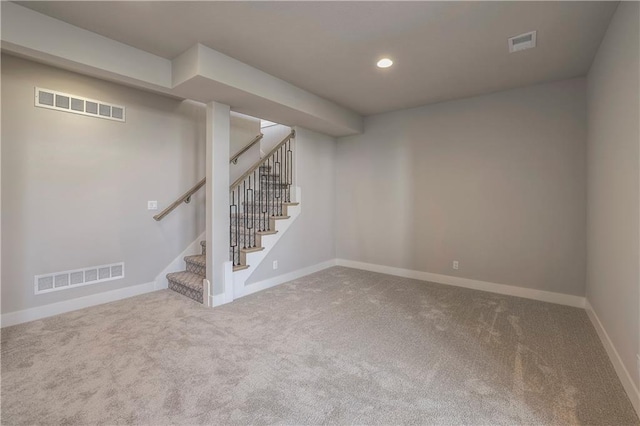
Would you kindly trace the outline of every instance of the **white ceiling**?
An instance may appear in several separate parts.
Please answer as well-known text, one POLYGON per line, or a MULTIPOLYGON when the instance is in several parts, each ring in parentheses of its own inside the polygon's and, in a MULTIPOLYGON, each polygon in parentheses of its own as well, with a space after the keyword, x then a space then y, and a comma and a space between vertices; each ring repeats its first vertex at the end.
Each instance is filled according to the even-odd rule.
POLYGON ((168 59, 174 58, 196 43, 200 43, 327 99, 366 115, 503 90, 515 87, 586 75, 615 8, 617 2, 172 2, 99 2, 50 2, 18 2, 23 6, 168 59), (537 29, 537 49, 508 54, 507 37, 537 29), (382 55, 391 57, 396 65, 386 70, 377 69, 374 64, 382 55))

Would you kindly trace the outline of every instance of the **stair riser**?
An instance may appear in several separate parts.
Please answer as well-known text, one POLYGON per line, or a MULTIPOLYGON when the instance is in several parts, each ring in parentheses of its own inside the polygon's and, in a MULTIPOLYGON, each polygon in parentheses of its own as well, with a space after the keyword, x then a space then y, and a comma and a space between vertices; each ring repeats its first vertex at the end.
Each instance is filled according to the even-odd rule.
POLYGON ((239 216, 232 216, 230 219, 230 223, 231 227, 239 227, 241 228, 240 232, 242 233, 242 229, 245 228, 250 229, 254 228, 259 229, 266 227, 269 223, 269 219, 270 215, 263 214, 249 215, 246 216, 243 214, 239 216))
MULTIPOLYGON (((244 243, 245 239, 250 235, 254 235, 254 228, 255 232, 276 230, 276 223, 277 221, 274 217, 270 216, 268 221, 256 219, 253 224, 249 221, 251 227, 246 227, 243 219, 239 219, 239 225, 237 224, 238 220, 232 220, 231 227, 232 225, 231 236, 231 243, 235 242, 237 237, 239 242, 244 243), (238 227, 238 230, 236 234, 236 227, 238 227)), ((285 215, 281 215, 280 217, 285 215)))
POLYGON ((192 262, 187 261, 186 264, 186 270, 195 274, 200 275, 204 278, 205 276, 206 278, 206 267, 192 262))
MULTIPOLYGON (((260 247, 260 236, 256 235, 257 236, 252 236, 244 238, 240 238, 238 243, 237 246, 241 249, 245 248, 260 247)), ((234 249, 236 247, 235 243, 235 239, 230 242, 232 243, 231 244, 230 249, 234 249)))
POLYGON ((291 183, 287 181, 288 177, 283 175, 282 176, 267 174, 265 174, 260 177, 260 181, 263 183, 271 183, 284 184, 291 185, 291 183))
POLYGON ((248 213, 252 214, 253 211, 258 212, 255 214, 265 214, 269 216, 288 216, 289 212, 288 210, 289 206, 284 201, 281 205, 279 202, 274 205, 273 204, 265 205, 261 205, 258 203, 255 204, 250 202, 246 202, 240 209, 240 214, 243 215, 244 213, 244 209, 246 208, 248 213))
MULTIPOLYGON (((256 205, 254 209, 252 205, 248 205, 245 213, 245 208, 240 207, 240 212, 231 214, 232 225, 234 225, 233 221, 237 219, 238 217, 244 220, 245 216, 250 222, 254 216, 257 224, 258 219, 265 220, 272 216, 282 216, 287 214, 286 206, 282 206, 278 205, 262 206, 256 205)), ((251 224, 249 222, 249 227, 251 224)))
MULTIPOLYGON (((281 198, 286 200, 290 200, 290 190, 285 185, 281 186, 277 186, 269 185, 268 191, 265 185, 264 187, 254 189, 254 194, 251 194, 251 189, 240 187, 240 202, 249 201, 244 199, 246 198, 250 199, 254 196, 256 201, 262 199, 262 202, 265 202, 281 198)), ((238 189, 230 193, 231 194, 230 201, 238 202, 238 189)))
POLYGON ((203 292, 184 286, 170 279, 169 280, 168 287, 172 290, 177 292, 198 302, 203 304, 203 292))

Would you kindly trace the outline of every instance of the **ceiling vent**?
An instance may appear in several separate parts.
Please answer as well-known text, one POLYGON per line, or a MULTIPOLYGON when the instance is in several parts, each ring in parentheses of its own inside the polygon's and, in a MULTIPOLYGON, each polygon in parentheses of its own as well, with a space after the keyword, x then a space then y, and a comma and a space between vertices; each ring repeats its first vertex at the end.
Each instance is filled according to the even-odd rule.
POLYGON ((537 31, 533 31, 509 38, 508 41, 509 53, 512 53, 536 47, 536 35, 537 31))
POLYGON ((35 106, 50 109, 88 116, 123 122, 125 121, 125 107, 87 98, 46 89, 35 87, 35 106))

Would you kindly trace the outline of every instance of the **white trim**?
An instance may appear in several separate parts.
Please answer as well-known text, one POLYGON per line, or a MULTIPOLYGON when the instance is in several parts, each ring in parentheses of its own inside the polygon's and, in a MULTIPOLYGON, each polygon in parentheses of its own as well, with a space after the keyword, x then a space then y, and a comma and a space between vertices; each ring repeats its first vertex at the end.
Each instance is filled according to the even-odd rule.
POLYGON ((146 283, 117 289, 96 294, 59 302, 36 307, 20 311, 12 312, 1 315, 1 327, 5 327, 36 320, 76 310, 119 300, 151 292, 156 290, 154 281, 146 283))
POLYGON ((185 269, 184 262, 184 257, 191 255, 200 254, 202 250, 200 242, 204 240, 207 233, 203 232, 182 252, 165 268, 156 276, 155 281, 156 285, 155 290, 168 288, 168 281, 166 277, 168 273, 183 271, 185 269))
POLYGON ((234 290, 233 266, 233 262, 228 261, 223 264, 224 270, 224 287, 225 291, 224 296, 223 303, 229 303, 233 301, 235 297, 233 292, 234 290))
POLYGON ((207 307, 212 307, 211 302, 212 302, 211 291, 211 285, 210 281, 205 278, 204 280, 203 278, 203 305, 207 307))
POLYGON ((215 295, 211 295, 210 298, 210 306, 215 307, 221 306, 228 303, 227 300, 226 293, 222 293, 222 294, 215 295))
POLYGON ((233 285, 233 298, 242 297, 245 293, 245 284, 249 278, 257 269, 260 264, 281 238, 300 215, 302 206, 301 199, 301 191, 300 187, 292 187, 291 200, 298 203, 298 205, 287 207, 287 214, 290 219, 277 220, 275 224, 275 228, 278 232, 275 234, 265 235, 261 237, 261 243, 263 250, 246 254, 246 260, 248 268, 232 273, 233 285))
POLYGON ((586 298, 585 305, 585 309, 609 357, 620 380, 637 414, 640 416, 640 391, 636 386, 630 373, 626 368, 623 362, 600 320, 593 308, 586 298))
MULTIPOLYGON (((235 295, 236 299, 288 282, 302 277, 337 265, 335 258, 327 261, 323 262, 303 268, 284 274, 244 286, 243 294, 235 295)), ((211 296, 211 302, 214 307, 222 305, 233 301, 233 298, 229 298, 224 294, 211 296)))
POLYGON ((508 285, 432 273, 399 268, 341 259, 336 259, 336 265, 342 266, 408 278, 484 291, 553 303, 575 307, 584 308, 585 304, 585 298, 580 296, 571 295, 508 285))
POLYGON ((246 285, 245 284, 243 297, 244 296, 258 292, 302 277, 337 265, 335 259, 330 260, 313 265, 271 278, 246 285))

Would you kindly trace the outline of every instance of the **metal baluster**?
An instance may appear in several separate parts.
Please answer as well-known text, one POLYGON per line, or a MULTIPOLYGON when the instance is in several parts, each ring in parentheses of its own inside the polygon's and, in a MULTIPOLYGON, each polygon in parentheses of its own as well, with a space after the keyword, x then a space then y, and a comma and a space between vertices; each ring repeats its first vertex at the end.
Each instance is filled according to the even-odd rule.
POLYGON ((276 165, 274 173, 275 177, 273 181, 274 189, 274 199, 273 212, 274 216, 280 215, 279 210, 278 212, 279 201, 281 194, 281 187, 279 184, 279 178, 281 170, 281 166, 279 154, 279 149, 274 153, 275 159, 275 165, 276 165))
MULTIPOLYGON (((293 152, 291 148, 291 139, 289 139, 288 144, 287 156, 288 158, 288 180, 289 186, 293 184, 293 152)), ((289 188, 288 198, 287 202, 291 202, 291 196, 290 192, 291 190, 291 186, 289 188)))
MULTIPOLYGON (((259 189, 259 225, 260 231, 264 231, 265 230, 264 225, 264 208, 263 204, 264 192, 264 188, 262 176, 264 172, 264 170, 261 165, 259 169, 260 178, 259 189)), ((265 164, 267 163, 262 163, 265 164)))
POLYGON ((245 194, 245 204, 247 207, 247 212, 246 223, 247 235, 245 245, 247 248, 251 248, 251 236, 253 225, 253 218, 248 216, 251 214, 252 208, 249 203, 252 197, 252 182, 251 175, 249 175, 247 179, 248 179, 248 186, 247 190, 245 194))
MULTIPOLYGON (((266 205, 266 215, 265 220, 269 220, 268 219, 270 212, 270 186, 268 181, 265 182, 266 190, 266 197, 265 201, 266 205)), ((264 223, 267 225, 267 230, 271 231, 270 224, 271 224, 270 219, 269 221, 264 223)), ((269 157, 267 161, 268 161, 269 167, 269 174, 271 171, 271 157, 269 157)))
MULTIPOLYGON (((240 260, 240 245, 239 241, 240 237, 240 210, 239 206, 240 200, 240 187, 238 184, 237 191, 238 207, 236 213, 236 218, 235 222, 236 228, 236 235, 237 257, 237 263, 239 266, 240 260)), ((236 253, 234 253, 235 257, 236 253)))
POLYGON ((280 168, 278 176, 278 179, 280 190, 279 204, 278 209, 279 215, 283 215, 283 181, 282 183, 283 169, 282 164, 283 160, 282 149, 282 145, 278 151, 278 154, 280 162, 280 168))
MULTIPOLYGON (((252 190, 252 234, 253 242, 252 247, 256 248, 256 233, 255 235, 256 230, 255 226, 256 208, 255 203, 256 205, 255 194, 255 187, 254 190, 252 190)), ((254 171, 253 176, 254 186, 255 186, 256 178, 256 171, 254 171)))
POLYGON ((236 266, 235 257, 235 248, 237 245, 237 239, 235 245, 234 242, 232 229, 233 230, 232 226, 233 214, 233 212, 235 207, 237 211, 237 207, 235 204, 235 193, 236 192, 232 191, 231 198, 232 198, 230 208, 230 231, 229 229, 230 235, 230 243, 232 251, 232 261, 234 266, 236 266))
MULTIPOLYGON (((271 176, 267 180, 269 186, 271 190, 270 202, 271 204, 269 212, 270 217, 275 215, 275 203, 276 189, 274 185, 273 187, 271 176)), ((275 153, 273 154, 271 158, 272 164, 272 168, 270 171, 270 175, 271 175, 275 172, 277 164, 275 160, 275 153)))
POLYGON ((242 221, 243 227, 242 225, 243 244, 243 248, 246 248, 246 225, 247 215, 246 196, 246 178, 243 182, 243 187, 242 191, 243 197, 243 217, 242 221))

